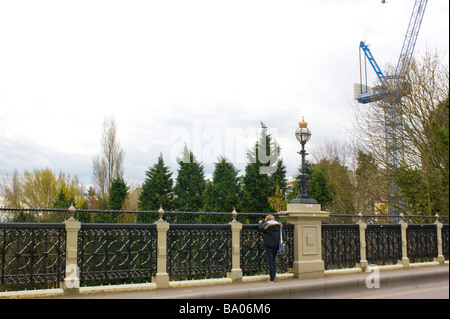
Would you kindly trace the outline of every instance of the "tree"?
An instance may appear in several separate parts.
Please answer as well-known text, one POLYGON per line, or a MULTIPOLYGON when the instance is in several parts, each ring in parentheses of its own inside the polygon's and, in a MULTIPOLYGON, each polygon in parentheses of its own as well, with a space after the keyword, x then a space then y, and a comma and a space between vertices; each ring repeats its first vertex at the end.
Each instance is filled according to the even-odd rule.
POLYGON ((76 205, 75 200, 73 196, 69 198, 69 196, 68 198, 62 188, 60 191, 58 195, 58 197, 53 206, 53 207, 58 208, 67 208, 67 209, 73 204, 75 207, 76 205))
POLYGON ((284 165, 283 160, 279 157, 280 147, 267 131, 267 127, 261 122, 262 129, 260 137, 253 148, 247 152, 249 162, 245 168, 245 174, 243 178, 243 191, 242 200, 240 206, 240 210, 244 212, 259 212, 268 213, 273 211, 268 202, 269 197, 275 196, 277 184, 284 195, 286 188, 286 169, 284 165))
MULTIPOLYGON (((113 210, 117 211, 121 210, 128 193, 128 187, 123 179, 118 177, 113 179, 110 190, 108 199, 102 201, 102 209, 113 210)), ((115 223, 119 220, 120 214, 117 212, 104 212, 95 214, 94 218, 94 222, 101 223, 115 223)))
POLYGON ((204 210, 212 212, 232 212, 235 207, 239 204, 240 196, 240 184, 238 175, 238 171, 231 162, 230 162, 224 157, 220 157, 215 164, 215 169, 213 175, 213 179, 212 183, 208 183, 205 190, 204 201, 204 210))
POLYGON ((190 211, 197 212, 201 210, 203 206, 203 194, 205 187, 204 170, 202 165, 198 163, 193 153, 185 145, 183 152, 182 158, 178 158, 179 167, 176 182, 174 189, 175 198, 174 201, 174 209, 180 211, 190 211))
POLYGON ((101 155, 93 158, 93 181, 99 192, 102 197, 107 197, 113 180, 118 177, 123 178, 124 168, 124 156, 125 154, 117 139, 117 131, 115 121, 113 117, 105 117, 104 121, 101 141, 102 151, 101 155))
POLYGON ((324 167, 320 165, 314 165, 314 169, 310 168, 310 181, 309 196, 314 199, 325 208, 326 207, 330 207, 333 201, 331 192, 328 184, 327 173, 324 167))
MULTIPOLYGON (((162 206, 164 210, 173 210, 173 186, 172 173, 164 162, 162 152, 158 158, 158 162, 146 172, 146 179, 142 187, 142 191, 139 197, 138 208, 141 210, 157 210, 162 206)), ((138 215, 138 220, 141 222, 150 222, 146 215, 138 215)))
POLYGON ((280 188, 277 184, 275 194, 274 196, 268 198, 268 202, 273 211, 278 212, 280 212, 286 210, 287 205, 283 195, 280 191, 280 188))
POLYGON ((371 153, 366 153, 359 149, 357 157, 357 167, 355 171, 355 175, 356 183, 355 187, 356 197, 355 195, 356 203, 355 203, 357 211, 363 214, 375 214, 375 203, 380 202, 386 197, 385 192, 385 184, 384 177, 377 164, 374 157, 371 153))
POLYGON ((7 175, 3 176, 2 184, 0 186, 0 195, 3 199, 5 208, 6 207, 19 208, 24 206, 23 190, 22 183, 22 179, 17 170, 16 169, 11 177, 7 175))
POLYGON ((310 197, 315 199, 324 206, 322 207, 331 213, 342 214, 352 214, 355 212, 354 201, 354 188, 351 182, 350 172, 347 167, 341 164, 338 158, 331 160, 323 158, 318 163, 313 165, 311 176, 310 189, 310 197))
POLYGON ((121 210, 126 198, 127 197, 129 188, 121 177, 116 177, 118 178, 113 179, 111 186, 109 197, 109 208, 112 210, 121 210))
MULTIPOLYGON (((405 208, 413 213, 429 215, 433 215, 438 211, 442 213, 448 212, 448 112, 449 80, 448 66, 441 63, 438 54, 432 55, 427 52, 420 60, 412 62, 408 73, 401 86, 407 88, 405 95, 400 100, 394 96, 388 97, 389 103, 381 102, 368 104, 365 108, 357 108, 355 114, 355 136, 362 141, 367 151, 373 154, 375 160, 384 171, 388 181, 393 178, 398 188, 401 199, 397 201, 402 207, 396 207, 402 212, 405 208), (401 117, 401 127, 402 139, 396 154, 387 146, 385 141, 387 125, 384 114, 393 106, 401 117), (398 165, 391 167, 386 159, 397 156, 398 165), (410 183, 412 177, 417 183, 410 183)), ((396 92, 395 88, 390 88, 390 92, 396 92)))
POLYGON ((56 178, 51 169, 48 168, 40 170, 35 168, 32 172, 25 170, 23 178, 23 186, 24 202, 27 207, 34 208, 43 208, 52 207, 56 200, 58 195, 58 189, 56 185, 56 178))

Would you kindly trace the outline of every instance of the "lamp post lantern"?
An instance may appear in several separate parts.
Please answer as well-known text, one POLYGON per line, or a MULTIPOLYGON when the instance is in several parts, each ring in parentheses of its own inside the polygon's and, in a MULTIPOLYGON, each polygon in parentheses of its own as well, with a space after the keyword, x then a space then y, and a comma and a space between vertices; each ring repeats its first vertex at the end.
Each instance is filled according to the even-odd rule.
POLYGON ((309 140, 311 136, 311 133, 307 126, 308 122, 307 124, 304 120, 303 116, 301 122, 299 122, 299 126, 295 132, 295 136, 301 144, 302 148, 300 152, 298 152, 301 156, 301 172, 299 175, 297 180, 298 184, 298 193, 297 197, 291 200, 290 203, 295 204, 295 203, 310 204, 317 204, 316 200, 309 197, 308 193, 309 187, 309 177, 306 171, 305 161, 305 157, 307 154, 305 150, 305 145, 309 140))

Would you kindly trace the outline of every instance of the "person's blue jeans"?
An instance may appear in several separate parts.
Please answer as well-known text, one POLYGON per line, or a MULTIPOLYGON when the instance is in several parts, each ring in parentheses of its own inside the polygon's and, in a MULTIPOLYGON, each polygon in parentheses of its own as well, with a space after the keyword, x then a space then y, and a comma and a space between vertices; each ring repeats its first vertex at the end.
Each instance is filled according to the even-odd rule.
POLYGON ((268 258, 269 264, 269 269, 270 281, 274 281, 276 277, 276 265, 275 261, 278 251, 278 249, 277 248, 265 247, 266 249, 266 254, 268 258))

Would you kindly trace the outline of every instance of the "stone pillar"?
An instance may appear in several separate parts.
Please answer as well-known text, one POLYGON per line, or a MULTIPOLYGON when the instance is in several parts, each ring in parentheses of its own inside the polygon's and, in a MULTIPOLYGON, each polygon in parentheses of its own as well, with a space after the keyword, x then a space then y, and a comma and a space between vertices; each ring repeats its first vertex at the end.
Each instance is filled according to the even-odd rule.
MULTIPOLYGON (((368 263, 366 253, 366 233, 367 223, 363 222, 361 218, 357 223, 359 226, 359 231, 360 237, 359 235, 360 241, 360 262, 358 266, 364 271, 365 271, 368 265, 368 263)), ((362 219, 362 214, 361 217, 362 219)))
POLYGON ((156 275, 152 277, 152 282, 156 284, 158 288, 169 288, 169 276, 167 272, 167 233, 170 225, 162 219, 164 212, 162 208, 158 212, 159 216, 159 220, 155 222, 156 226, 157 234, 157 271, 156 275))
POLYGON ((70 218, 64 222, 65 226, 66 234, 66 265, 65 277, 63 281, 62 286, 65 295, 69 295, 78 294, 80 285, 78 264, 77 263, 78 241, 78 232, 81 227, 81 223, 74 219, 75 207, 74 209, 73 205, 69 208, 70 218))
MULTIPOLYGON (((438 252, 438 257, 434 259, 437 261, 441 264, 439 265, 444 265, 445 263, 445 258, 443 255, 443 247, 442 232, 443 224, 438 220, 437 219, 435 223, 436 224, 437 232, 438 252)), ((436 218, 438 219, 439 217, 438 213, 437 215, 436 213, 436 218)))
POLYGON ((402 259, 398 263, 404 266, 402 267, 409 268, 410 264, 409 259, 407 255, 407 231, 408 225, 403 219, 403 214, 401 214, 401 216, 402 220, 399 222, 401 226, 402 249, 402 259))
POLYGON ((311 204, 296 203, 292 204, 287 204, 287 222, 294 225, 294 253, 293 272, 296 278, 302 279, 319 278, 324 277, 325 266, 322 257, 322 244, 321 225, 323 220, 329 216, 329 213, 321 211, 321 204, 311 204))
POLYGON ((242 282, 243 273, 240 264, 240 232, 242 228, 242 224, 236 221, 237 212, 234 209, 233 213, 233 221, 229 223, 231 225, 232 237, 232 267, 231 271, 227 273, 227 277, 231 279, 233 283, 238 282, 242 282))

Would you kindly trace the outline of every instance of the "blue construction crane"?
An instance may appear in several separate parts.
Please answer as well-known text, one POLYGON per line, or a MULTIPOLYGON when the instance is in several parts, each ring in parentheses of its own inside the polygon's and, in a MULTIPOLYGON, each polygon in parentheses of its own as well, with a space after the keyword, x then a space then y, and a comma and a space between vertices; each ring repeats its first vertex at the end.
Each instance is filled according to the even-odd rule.
MULTIPOLYGON (((377 76, 380 81, 380 86, 376 87, 374 91, 369 92, 367 84, 365 85, 362 84, 362 68, 361 66, 360 79, 360 94, 358 94, 357 101, 360 103, 368 103, 378 101, 384 99, 387 94, 391 94, 396 92, 388 92, 388 80, 393 80, 396 82, 400 82, 408 71, 411 60, 420 28, 428 0, 416 0, 414 5, 400 55, 393 75, 389 76, 385 76, 378 65, 369 48, 364 41, 360 41, 360 52, 363 51, 366 59, 369 61, 377 76)), ((400 97, 400 90, 397 97, 400 97)))
MULTIPOLYGON (((403 133, 402 116, 392 99, 400 100, 405 93, 403 81, 409 69, 413 53, 428 0, 416 0, 413 9, 399 58, 393 75, 387 76, 382 72, 380 68, 367 45, 362 40, 360 43, 360 84, 355 86, 355 95, 358 102, 363 104, 383 100, 388 104, 385 114, 386 154, 386 162, 389 170, 398 167, 399 159, 403 159, 403 133), (361 56, 361 50, 365 56, 365 61, 368 60, 375 72, 380 82, 379 86, 370 89, 367 85, 367 71, 365 70, 366 83, 363 86, 361 56)), ((398 197, 398 189, 391 175, 388 187, 388 203, 390 213, 398 213, 399 205, 393 204, 398 197)))

